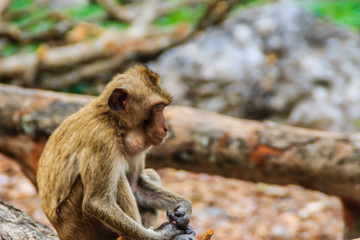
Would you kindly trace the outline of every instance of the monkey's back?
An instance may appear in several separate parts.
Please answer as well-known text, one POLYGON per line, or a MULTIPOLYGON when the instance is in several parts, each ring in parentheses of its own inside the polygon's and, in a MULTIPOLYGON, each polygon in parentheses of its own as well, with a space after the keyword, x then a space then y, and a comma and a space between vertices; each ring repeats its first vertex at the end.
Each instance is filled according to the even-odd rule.
POLYGON ((75 186, 76 180, 80 178, 79 160, 82 154, 86 152, 95 152, 94 147, 101 150, 103 142, 100 139, 106 134, 114 134, 101 131, 108 128, 103 126, 106 122, 99 121, 99 117, 95 118, 96 111, 94 111, 94 102, 91 102, 79 111, 69 116, 53 133, 50 137, 46 145, 39 161, 37 177, 40 198, 43 209, 50 221, 56 220, 57 216, 56 212, 59 205, 66 200, 70 192, 75 186))
POLYGON ((79 129, 74 129, 82 115, 80 111, 68 117, 53 133, 46 144, 40 159, 38 168, 37 179, 42 207, 45 213, 51 221, 56 220, 56 207, 66 198, 70 191, 71 186, 79 175, 77 156, 78 152, 71 151, 75 148, 73 147, 81 144, 80 139, 74 136, 81 130, 79 129))

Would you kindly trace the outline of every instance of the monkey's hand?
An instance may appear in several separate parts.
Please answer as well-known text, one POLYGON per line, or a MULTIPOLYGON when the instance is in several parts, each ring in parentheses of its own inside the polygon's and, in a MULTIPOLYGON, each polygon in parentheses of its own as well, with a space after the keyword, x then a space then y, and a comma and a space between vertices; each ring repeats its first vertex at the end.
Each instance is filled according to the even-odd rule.
POLYGON ((185 230, 188 225, 190 221, 190 211, 186 210, 184 207, 180 206, 178 206, 178 207, 173 210, 175 211, 169 210, 167 210, 167 217, 170 222, 175 222, 177 227, 180 229, 185 230))
MULTIPOLYGON (((175 239, 176 236, 186 234, 186 230, 179 229, 176 225, 176 223, 174 222, 165 222, 159 226, 155 231, 159 233, 160 237, 159 239, 164 240, 175 239)), ((177 240, 181 240, 183 239, 179 239, 177 240)))
POLYGON ((196 233, 193 230, 191 226, 188 226, 185 231, 185 234, 183 234, 175 236, 172 240, 196 240, 196 236, 195 238, 196 233))

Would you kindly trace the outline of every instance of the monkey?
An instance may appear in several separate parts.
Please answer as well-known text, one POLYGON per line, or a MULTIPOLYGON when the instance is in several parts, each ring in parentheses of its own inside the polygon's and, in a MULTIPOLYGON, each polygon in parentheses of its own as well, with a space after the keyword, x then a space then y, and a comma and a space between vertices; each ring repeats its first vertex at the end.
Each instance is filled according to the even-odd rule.
POLYGON ((161 179, 154 169, 145 169, 145 160, 146 152, 153 146, 163 142, 168 133, 168 126, 163 115, 163 109, 172 102, 170 96, 161 88, 159 76, 144 65, 135 65, 121 74, 115 75, 99 96, 87 104, 77 112, 67 117, 51 135, 40 157, 37 176, 38 187, 42 207, 46 215, 62 240, 80 240, 116 239, 120 236, 125 236, 129 239, 158 240, 166 240, 173 239, 177 240, 194 239, 195 234, 189 224, 192 205, 188 199, 161 187, 161 179), (154 230, 148 228, 155 226, 160 210, 167 210, 168 222, 163 223, 160 227, 154 230))

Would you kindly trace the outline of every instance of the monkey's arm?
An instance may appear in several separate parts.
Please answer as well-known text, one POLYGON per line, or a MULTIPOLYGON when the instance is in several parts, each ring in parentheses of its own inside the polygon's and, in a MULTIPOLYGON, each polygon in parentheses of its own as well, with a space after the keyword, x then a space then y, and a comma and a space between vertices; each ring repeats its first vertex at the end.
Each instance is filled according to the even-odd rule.
POLYGON ((189 222, 192 209, 192 205, 190 201, 186 198, 182 196, 167 190, 161 187, 160 184, 155 184, 160 181, 160 178, 156 172, 152 169, 146 169, 140 174, 139 179, 137 191, 135 192, 135 196, 139 206, 140 207, 151 209, 162 209, 167 210, 167 214, 170 221, 175 220, 179 228, 185 229, 189 222))
POLYGON ((105 158, 100 158, 91 157, 82 160, 80 168, 81 176, 84 187, 84 196, 82 206, 84 212, 100 220, 105 224, 114 229, 135 239, 153 240, 164 239, 164 240, 171 239, 172 237, 181 233, 174 225, 170 225, 160 231, 156 232, 145 229, 136 221, 140 221, 140 219, 135 200, 126 177, 121 170, 125 167, 117 165, 122 163, 118 160, 110 160, 104 161, 105 158), (122 188, 121 201, 117 201, 116 194, 122 188), (127 204, 121 207, 117 204, 127 204), (126 210, 127 209, 132 209, 132 211, 126 210), (101 161, 96 160, 101 159, 101 161))

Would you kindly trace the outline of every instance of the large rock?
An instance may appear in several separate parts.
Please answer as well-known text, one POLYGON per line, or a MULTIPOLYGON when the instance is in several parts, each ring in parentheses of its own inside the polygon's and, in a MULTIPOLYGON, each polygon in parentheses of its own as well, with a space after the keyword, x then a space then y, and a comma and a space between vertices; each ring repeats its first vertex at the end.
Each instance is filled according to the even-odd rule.
POLYGON ((192 41, 163 53, 156 62, 150 63, 151 68, 160 73, 164 85, 173 96, 175 103, 202 108, 234 116, 255 119, 267 119, 300 126, 337 131, 353 131, 358 129, 357 121, 360 117, 360 50, 360 40, 357 34, 317 18, 293 1, 280 1, 280 2, 238 12, 222 25, 211 29, 198 36, 192 41))

